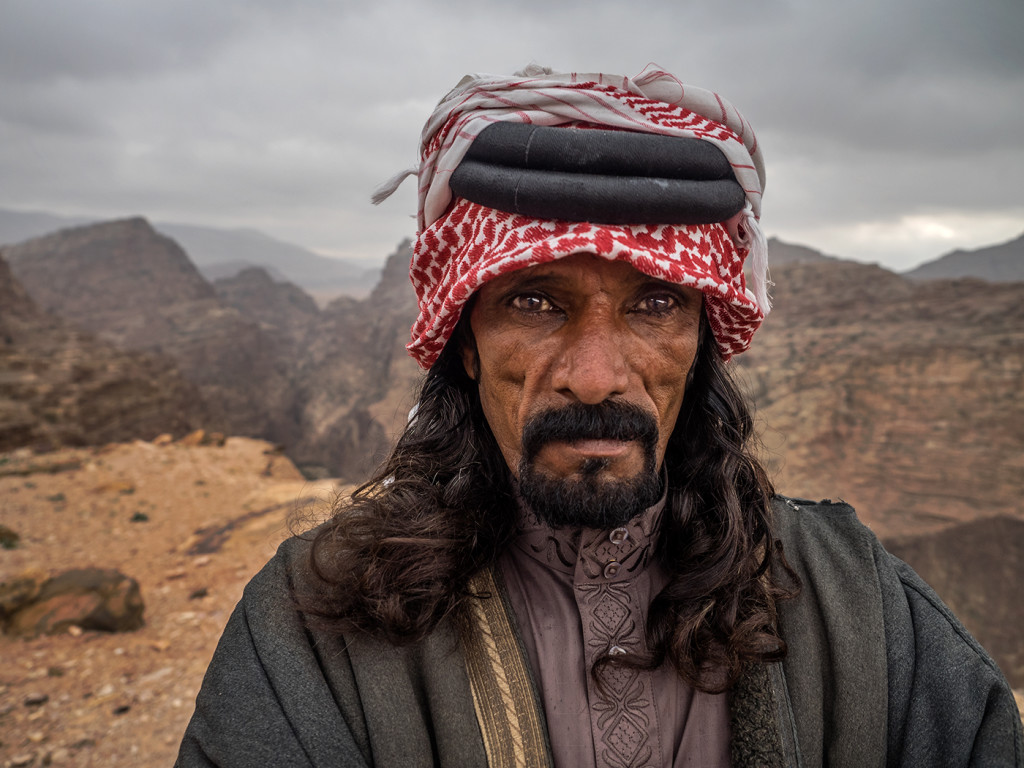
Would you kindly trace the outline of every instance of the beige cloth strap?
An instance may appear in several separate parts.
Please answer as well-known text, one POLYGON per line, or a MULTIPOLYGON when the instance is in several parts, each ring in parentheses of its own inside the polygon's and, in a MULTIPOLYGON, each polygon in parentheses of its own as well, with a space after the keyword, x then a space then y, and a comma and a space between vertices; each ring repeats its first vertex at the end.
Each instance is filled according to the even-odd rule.
POLYGON ((470 590, 479 597, 470 600, 469 620, 471 625, 465 657, 475 710, 482 734, 489 768, 546 768, 551 765, 545 730, 534 694, 526 661, 517 641, 507 610, 499 594, 499 588, 492 570, 486 568, 471 579, 470 590))

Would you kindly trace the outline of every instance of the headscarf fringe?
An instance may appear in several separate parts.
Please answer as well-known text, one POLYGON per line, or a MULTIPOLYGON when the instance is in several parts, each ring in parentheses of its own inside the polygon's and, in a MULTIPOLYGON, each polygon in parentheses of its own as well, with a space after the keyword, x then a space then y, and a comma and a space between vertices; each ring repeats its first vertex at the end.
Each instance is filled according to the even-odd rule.
POLYGON ((775 284, 770 281, 768 262, 768 248, 767 241, 759 224, 752 211, 747 211, 745 218, 745 228, 750 234, 750 249, 749 253, 752 287, 756 302, 766 318, 772 308, 772 302, 768 290, 775 284))
POLYGON ((419 163, 401 171, 384 182, 375 189, 371 196, 371 200, 374 205, 378 205, 391 196, 404 181, 408 176, 417 175, 419 171, 419 163))
POLYGON ((744 210, 728 221, 726 225, 735 245, 739 248, 747 250, 746 264, 748 265, 750 278, 750 289, 758 306, 765 317, 770 313, 772 306, 771 298, 768 291, 774 284, 770 279, 768 264, 768 248, 766 239, 749 201, 744 210))

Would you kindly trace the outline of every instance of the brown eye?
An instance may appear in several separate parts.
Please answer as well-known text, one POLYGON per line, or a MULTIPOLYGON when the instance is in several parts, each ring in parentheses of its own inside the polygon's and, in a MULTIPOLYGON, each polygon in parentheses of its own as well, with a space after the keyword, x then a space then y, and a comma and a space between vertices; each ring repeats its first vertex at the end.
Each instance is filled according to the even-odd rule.
POLYGON ((514 308, 524 312, 528 312, 533 313, 550 311, 555 308, 550 301, 542 295, 534 294, 524 294, 513 297, 511 303, 514 308))
POLYGON ((658 294, 645 297, 639 301, 634 311, 654 315, 660 315, 668 313, 677 308, 679 304, 678 299, 674 296, 666 294, 658 294))

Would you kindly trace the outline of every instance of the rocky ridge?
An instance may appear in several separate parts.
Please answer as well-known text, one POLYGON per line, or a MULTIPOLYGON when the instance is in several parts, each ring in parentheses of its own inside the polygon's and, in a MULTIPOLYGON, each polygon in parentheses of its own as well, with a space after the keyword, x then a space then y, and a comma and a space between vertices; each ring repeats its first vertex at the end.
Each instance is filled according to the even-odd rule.
POLYGON ((1013 240, 1003 243, 972 250, 955 250, 905 273, 907 277, 918 280, 948 279, 966 277, 974 277, 993 282, 1024 282, 1024 233, 1013 240))
POLYGON ((420 372, 403 349, 416 308, 407 275, 411 244, 403 243, 389 259, 377 288, 363 300, 339 297, 322 310, 299 287, 272 279, 264 269, 253 268, 209 285, 174 242, 156 233, 144 219, 133 219, 67 230, 2 249, 34 299, 76 324, 125 349, 157 351, 169 357, 198 390, 208 415, 206 427, 280 442, 309 474, 364 477, 404 422, 420 372))
MULTIPOLYGON (((210 281, 232 276, 249 267, 262 267, 279 279, 295 283, 320 301, 326 302, 340 295, 366 296, 377 281, 379 269, 359 262, 326 257, 296 245, 278 240, 259 231, 248 229, 228 229, 167 222, 154 222, 154 229, 178 242, 189 254, 190 259, 205 278, 210 281)), ((17 243, 63 230, 97 223, 97 219, 90 217, 55 215, 43 212, 20 211, 0 208, 0 245, 17 243)))
POLYGON ((259 325, 223 303, 176 243, 154 231, 145 219, 135 218, 60 231, 0 250, 29 294, 43 308, 123 349, 160 353, 173 360, 181 373, 199 389, 209 415, 207 426, 234 434, 246 434, 287 442, 295 439, 296 426, 288 411, 289 385, 286 364, 274 339, 263 332, 259 325))
POLYGON ((737 370, 756 401, 768 464, 781 491, 810 498, 841 497, 857 506, 860 515, 885 536, 921 532, 984 517, 1021 517, 1019 500, 1024 489, 1024 330, 1024 284, 992 284, 974 280, 913 282, 877 267, 845 262, 782 265, 773 269, 776 306, 750 351, 739 358, 737 370))
POLYGON ((0 452, 28 445, 37 450, 49 450, 63 446, 101 443, 138 437, 151 438, 163 432, 184 434, 208 419, 195 386, 184 379, 166 358, 120 350, 40 310, 12 275, 5 260, 0 255, 0 452))

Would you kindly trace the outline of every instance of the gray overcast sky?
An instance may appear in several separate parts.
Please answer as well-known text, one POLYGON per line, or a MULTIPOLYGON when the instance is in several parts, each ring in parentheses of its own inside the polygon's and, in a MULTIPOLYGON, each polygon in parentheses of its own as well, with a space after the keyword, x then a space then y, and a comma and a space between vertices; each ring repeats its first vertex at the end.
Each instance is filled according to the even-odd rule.
POLYGON ((466 71, 509 73, 532 61, 563 70, 634 75, 650 61, 732 100, 753 124, 765 149, 768 172, 763 222, 766 232, 840 256, 906 268, 956 247, 975 247, 1009 239, 1024 231, 1024 197, 1017 184, 1024 171, 1024 3, 1019 0, 760 0, 504 2, 457 0, 305 0, 0 0, 0 207, 112 218, 137 213, 156 219, 230 227, 251 227, 327 254, 379 260, 414 231, 414 182, 376 209, 367 200, 376 184, 415 161, 419 131, 434 104, 466 71))

